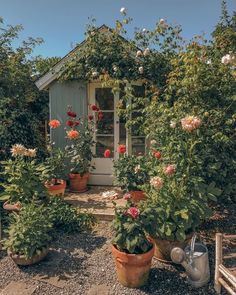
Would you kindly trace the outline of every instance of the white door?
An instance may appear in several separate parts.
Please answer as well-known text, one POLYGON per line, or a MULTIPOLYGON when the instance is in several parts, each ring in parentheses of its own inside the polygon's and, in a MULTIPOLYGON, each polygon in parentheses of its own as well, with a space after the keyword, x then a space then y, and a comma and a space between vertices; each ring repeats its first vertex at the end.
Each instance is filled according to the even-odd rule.
POLYGON ((93 152, 95 156, 92 162, 95 166, 95 170, 92 171, 90 178, 90 184, 101 185, 112 185, 114 180, 113 175, 113 160, 118 158, 117 148, 118 144, 126 144, 126 133, 125 126, 124 122, 119 122, 119 118, 117 114, 116 107, 118 103, 119 99, 119 93, 113 95, 111 88, 103 88, 100 83, 90 83, 88 91, 89 114, 92 114, 90 107, 91 104, 95 104, 102 112, 104 116, 102 120, 97 121, 96 131, 94 135, 95 144, 93 152), (104 158, 104 151, 108 148, 111 152, 111 158, 104 158))

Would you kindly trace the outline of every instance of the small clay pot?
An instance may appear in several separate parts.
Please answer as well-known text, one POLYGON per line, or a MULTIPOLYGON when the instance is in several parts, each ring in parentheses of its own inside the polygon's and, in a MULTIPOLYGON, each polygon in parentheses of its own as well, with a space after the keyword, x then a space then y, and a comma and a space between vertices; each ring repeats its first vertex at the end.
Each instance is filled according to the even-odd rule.
POLYGON ((45 182, 45 187, 47 188, 49 195, 58 196, 64 196, 65 191, 66 187, 66 181, 62 180, 56 180, 59 182, 56 184, 52 182, 45 182))
POLYGON ((84 192, 88 190, 87 183, 88 183, 89 173, 86 173, 83 175, 70 173, 69 175, 70 181, 70 191, 72 192, 76 192, 80 193, 84 192))
POLYGON ((8 211, 9 212, 19 212, 21 208, 21 203, 19 202, 12 204, 11 205, 9 201, 5 201, 7 202, 4 202, 3 206, 4 210, 8 211))
POLYGON ((139 202, 147 199, 147 197, 145 193, 146 192, 140 191, 131 191, 127 193, 131 195, 131 198, 134 203, 138 203, 139 202))
POLYGON ((23 255, 19 255, 15 253, 8 249, 7 252, 9 257, 11 257, 14 262, 18 265, 26 266, 28 265, 32 265, 39 262, 44 259, 47 255, 49 251, 49 248, 47 247, 42 249, 40 254, 37 254, 31 257, 32 258, 27 258, 23 255))
POLYGON ((119 251, 116 246, 112 245, 112 253, 115 260, 117 275, 119 281, 123 286, 131 288, 137 288, 142 286, 146 284, 148 280, 150 270, 152 258, 154 254, 154 246, 148 252, 141 254, 128 254, 124 252, 119 251))
POLYGON ((161 262, 171 264, 173 263, 170 255, 173 248, 178 247, 182 249, 186 249, 185 248, 190 242, 193 235, 193 233, 189 233, 191 234, 187 235, 185 240, 184 241, 172 240, 167 240, 158 238, 152 239, 153 244, 154 242, 155 247, 154 258, 161 262))

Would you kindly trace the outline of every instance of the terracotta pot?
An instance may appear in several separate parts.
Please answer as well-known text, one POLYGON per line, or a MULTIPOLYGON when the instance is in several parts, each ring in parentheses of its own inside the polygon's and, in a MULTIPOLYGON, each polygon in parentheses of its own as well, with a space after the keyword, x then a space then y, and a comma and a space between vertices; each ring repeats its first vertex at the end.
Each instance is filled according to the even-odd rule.
POLYGON ((174 241, 157 238, 153 239, 152 240, 155 246, 154 249, 155 247, 154 257, 161 262, 166 263, 173 263, 171 259, 170 254, 173 248, 178 247, 184 249, 190 242, 193 235, 193 233, 187 235, 186 240, 182 241, 174 240, 174 241))
POLYGON ((69 173, 70 183, 70 191, 73 192, 77 192, 81 193, 87 191, 88 189, 87 185, 89 176, 89 173, 86 173, 82 176, 79 175, 81 174, 75 174, 71 173, 70 175, 69 173))
POLYGON ((12 204, 9 203, 9 201, 5 201, 7 202, 4 202, 3 207, 6 211, 13 212, 19 212, 21 208, 21 203, 19 202, 12 204))
POLYGON ((47 188, 49 195, 58 196, 64 196, 66 185, 66 181, 62 180, 58 180, 59 182, 58 184, 54 184, 51 182, 47 182, 45 183, 45 187, 47 188))
POLYGON ((18 255, 14 253, 10 250, 8 248, 7 252, 9 257, 11 257, 14 262, 18 265, 24 265, 22 266, 31 265, 39 262, 45 258, 49 251, 49 249, 47 248, 43 248, 40 254, 37 254, 30 258, 26 258, 24 255, 18 255))
POLYGON ((119 281, 123 286, 133 288, 137 288, 142 286, 146 284, 149 276, 151 265, 152 258, 154 254, 154 247, 146 253, 142 254, 129 254, 119 251, 113 244, 112 249, 112 253, 115 260, 117 275, 119 281))
POLYGON ((143 200, 147 200, 145 199, 147 198, 145 192, 141 191, 130 191, 129 193, 131 196, 132 201, 135 203, 137 203, 143 200))

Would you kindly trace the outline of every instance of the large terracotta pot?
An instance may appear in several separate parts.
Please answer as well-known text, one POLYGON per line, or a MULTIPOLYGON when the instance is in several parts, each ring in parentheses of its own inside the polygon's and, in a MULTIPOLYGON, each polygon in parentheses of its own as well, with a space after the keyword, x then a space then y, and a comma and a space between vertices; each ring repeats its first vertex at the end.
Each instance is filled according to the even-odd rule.
POLYGON ((75 174, 71 173, 69 174, 70 182, 70 191, 73 192, 77 192, 81 193, 87 191, 88 189, 87 185, 89 176, 89 173, 85 173, 82 177, 80 174, 75 174))
POLYGON ((137 203, 143 200, 147 200, 145 199, 147 198, 145 192, 141 191, 130 191, 128 194, 132 195, 131 196, 132 201, 135 203, 137 203))
POLYGON ((40 254, 37 254, 30 258, 27 258, 23 255, 19 255, 15 253, 8 249, 7 252, 9 257, 11 257, 14 262, 18 265, 24 265, 22 266, 31 265, 37 263, 44 259, 48 253, 49 249, 47 248, 43 248, 40 254))
POLYGON ((112 249, 112 253, 115 260, 117 275, 119 281, 123 286, 133 288, 137 288, 142 286, 146 284, 149 276, 151 265, 152 258, 154 254, 154 247, 146 253, 142 254, 129 254, 119 251, 113 244, 112 249))
POLYGON ((153 244, 154 242, 155 248, 154 257, 161 262, 166 263, 173 263, 171 259, 170 254, 173 248, 178 247, 184 249, 190 242, 193 235, 193 233, 192 233, 188 235, 187 234, 186 240, 183 241, 173 240, 174 241, 162 239, 158 238, 152 239, 153 244))
POLYGON ((64 196, 65 191, 66 187, 66 181, 62 180, 58 180, 58 183, 56 184, 51 183, 53 182, 47 182, 45 183, 45 187, 47 188, 49 195, 58 196, 64 196))

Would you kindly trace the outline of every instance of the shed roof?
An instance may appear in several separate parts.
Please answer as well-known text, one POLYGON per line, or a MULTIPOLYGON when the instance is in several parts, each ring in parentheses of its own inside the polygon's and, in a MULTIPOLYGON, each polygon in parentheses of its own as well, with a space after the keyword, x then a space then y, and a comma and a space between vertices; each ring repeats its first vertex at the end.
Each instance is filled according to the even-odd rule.
MULTIPOLYGON (((47 72, 40 77, 38 79, 35 83, 39 90, 47 89, 51 83, 57 79, 60 71, 63 66, 67 60, 71 57, 71 55, 82 47, 84 46, 87 41, 85 40, 79 44, 72 50, 59 61, 47 72)), ((108 32, 113 30, 104 24, 98 28, 97 31, 102 33, 103 32, 108 32)), ((122 39, 126 41, 128 41, 125 39, 121 36, 122 39)))

